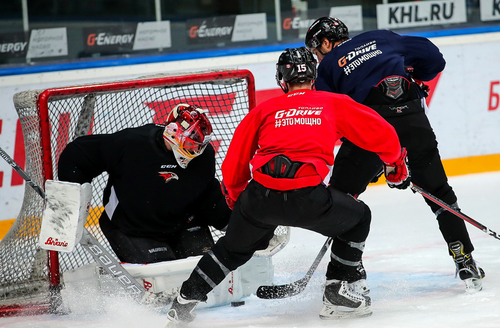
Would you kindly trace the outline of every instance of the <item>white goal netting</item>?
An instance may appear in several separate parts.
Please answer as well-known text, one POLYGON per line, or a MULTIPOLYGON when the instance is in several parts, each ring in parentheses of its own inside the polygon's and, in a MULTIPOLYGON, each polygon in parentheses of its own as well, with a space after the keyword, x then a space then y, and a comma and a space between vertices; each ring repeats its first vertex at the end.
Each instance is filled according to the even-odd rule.
MULTIPOLYGON (((217 173, 220 180, 220 167, 236 127, 249 110, 255 106, 255 92, 253 76, 248 70, 223 70, 217 71, 148 76, 126 81, 19 92, 13 98, 22 126, 26 155, 25 170, 35 183, 43 187, 47 179, 57 179, 57 164, 59 156, 67 144, 82 132, 76 130, 79 120, 89 119, 90 126, 84 134, 112 133, 125 128, 151 123, 162 123, 173 106, 181 102, 193 103, 207 111, 214 128, 213 146, 216 150, 217 173)), ((0 244, 0 316, 22 309, 33 313, 50 311, 52 293, 60 284, 60 274, 93 262, 93 258, 78 245, 73 253, 48 252, 39 248, 38 242, 44 202, 39 195, 26 183, 23 204, 15 223, 0 244)), ((111 250, 98 225, 98 219, 102 209, 102 192, 108 179, 105 173, 93 180, 93 196, 90 214, 87 220, 87 229, 106 247, 111 250)))

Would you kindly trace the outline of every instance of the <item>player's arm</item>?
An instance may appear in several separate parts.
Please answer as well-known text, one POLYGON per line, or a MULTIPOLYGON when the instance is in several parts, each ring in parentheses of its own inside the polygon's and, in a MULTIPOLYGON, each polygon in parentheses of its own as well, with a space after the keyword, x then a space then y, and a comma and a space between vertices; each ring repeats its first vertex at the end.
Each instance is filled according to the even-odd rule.
POLYGON ((423 37, 409 36, 400 36, 400 41, 404 48, 403 52, 405 55, 404 64, 408 67, 413 67, 413 78, 420 81, 429 81, 435 78, 446 66, 446 62, 438 47, 434 45, 431 41, 423 37))
POLYGON ((384 163, 384 172, 389 186, 401 189, 408 187, 410 180, 410 175, 407 163, 407 154, 405 149, 401 147, 398 136, 394 128, 384 119, 380 115, 370 108, 354 101, 348 97, 342 96, 344 102, 338 105, 341 106, 340 115, 339 131, 349 140, 359 147, 376 153, 384 163))
POLYGON ((106 164, 103 158, 103 136, 97 135, 80 137, 68 144, 61 154, 58 163, 58 178, 62 181, 76 182, 82 184, 86 182, 91 182, 92 179, 106 170, 106 164))
POLYGON ((197 204, 198 208, 196 214, 206 219, 208 224, 219 230, 223 230, 227 226, 232 211, 231 210, 226 203, 225 198, 221 190, 221 186, 219 182, 216 178, 213 178, 206 190, 200 198, 200 200, 197 204))
POLYGON ((258 107, 256 107, 242 120, 236 129, 229 147, 224 161, 221 168, 222 170, 223 182, 222 180, 224 194, 228 196, 231 201, 236 201, 239 195, 246 187, 251 178, 250 161, 253 157, 257 149, 257 139, 258 131, 261 123, 258 107))

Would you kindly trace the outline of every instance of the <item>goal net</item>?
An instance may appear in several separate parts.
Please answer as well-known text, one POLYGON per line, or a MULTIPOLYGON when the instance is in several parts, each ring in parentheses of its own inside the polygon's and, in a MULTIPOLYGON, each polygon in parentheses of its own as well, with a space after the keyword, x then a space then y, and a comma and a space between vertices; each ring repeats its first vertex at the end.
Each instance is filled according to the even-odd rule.
MULTIPOLYGON (((221 180, 220 167, 236 127, 243 118, 255 105, 255 90, 253 74, 246 70, 219 70, 210 71, 148 76, 126 81, 26 91, 15 94, 14 103, 21 122, 26 152, 26 163, 25 170, 34 182, 43 188, 47 179, 58 179, 58 159, 65 146, 76 137, 83 134, 96 134, 111 133, 126 128, 152 123, 163 123, 171 109, 178 103, 190 103, 206 109, 214 130, 213 145, 216 151, 217 177, 221 180)), ((39 249, 38 242, 44 204, 40 196, 26 183, 24 198, 20 212, 14 224, 0 244, 0 316, 21 312, 36 313, 46 313, 54 310, 53 299, 61 284, 61 273, 95 262, 79 244, 72 253, 60 253, 39 249)), ((114 254, 99 228, 98 219, 103 209, 102 193, 107 181, 107 174, 103 173, 92 181, 93 197, 86 225, 89 232, 93 234, 101 244, 114 254)), ((213 231, 214 239, 221 237, 213 231)))

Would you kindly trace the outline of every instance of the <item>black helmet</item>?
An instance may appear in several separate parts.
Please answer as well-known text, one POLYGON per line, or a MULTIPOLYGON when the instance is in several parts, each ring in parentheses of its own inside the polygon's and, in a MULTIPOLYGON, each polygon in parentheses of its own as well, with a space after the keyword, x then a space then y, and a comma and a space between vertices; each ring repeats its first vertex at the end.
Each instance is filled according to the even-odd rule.
POLYGON ((330 41, 335 42, 340 40, 347 39, 349 36, 348 28, 342 21, 337 18, 329 17, 321 17, 312 23, 308 30, 306 34, 305 43, 306 47, 310 49, 319 47, 321 44, 323 36, 330 41))
POLYGON ((292 83, 296 82, 301 83, 308 81, 315 81, 317 72, 316 65, 317 61, 311 52, 303 46, 299 48, 287 48, 280 56, 276 65, 276 80, 278 84, 286 94, 288 91, 288 87, 286 83, 292 83))

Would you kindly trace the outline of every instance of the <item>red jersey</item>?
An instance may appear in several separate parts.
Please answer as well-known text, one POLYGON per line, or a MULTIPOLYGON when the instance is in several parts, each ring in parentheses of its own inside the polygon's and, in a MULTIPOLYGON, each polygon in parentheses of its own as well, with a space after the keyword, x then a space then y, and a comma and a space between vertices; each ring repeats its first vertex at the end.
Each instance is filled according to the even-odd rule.
POLYGON ((327 184, 334 164, 334 147, 338 139, 343 136, 358 146, 379 155, 382 161, 389 163, 395 162, 400 156, 401 148, 398 137, 393 127, 377 113, 370 108, 356 102, 347 96, 334 93, 302 89, 267 100, 249 112, 236 129, 222 167, 223 181, 229 195, 234 201, 244 189, 252 178, 268 188, 283 191, 312 186, 322 183, 327 184), (256 171, 274 157, 281 154, 295 161, 305 163, 306 170, 295 179, 273 178, 256 171))

